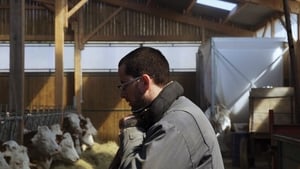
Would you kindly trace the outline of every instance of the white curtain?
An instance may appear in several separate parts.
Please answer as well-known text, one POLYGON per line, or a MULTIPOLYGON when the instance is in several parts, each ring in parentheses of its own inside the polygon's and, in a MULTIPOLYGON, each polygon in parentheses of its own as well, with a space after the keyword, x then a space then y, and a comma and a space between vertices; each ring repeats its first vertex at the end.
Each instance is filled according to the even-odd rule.
POLYGON ((232 112, 231 116, 233 122, 248 122, 248 99, 251 88, 283 86, 283 53, 287 50, 283 48, 285 41, 280 38, 212 38, 208 43, 200 47, 199 51, 201 52, 202 64, 204 71, 203 77, 205 94, 212 107, 218 105, 224 105, 232 112))

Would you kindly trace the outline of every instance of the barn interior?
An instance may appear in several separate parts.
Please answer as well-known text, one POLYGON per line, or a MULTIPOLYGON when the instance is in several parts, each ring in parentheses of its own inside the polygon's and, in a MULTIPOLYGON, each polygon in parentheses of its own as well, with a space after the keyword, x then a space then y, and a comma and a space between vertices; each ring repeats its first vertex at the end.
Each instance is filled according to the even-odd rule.
POLYGON ((171 78, 181 83, 185 90, 185 96, 192 100, 211 118, 218 116, 217 121, 222 127, 216 132, 221 148, 226 169, 276 169, 300 169, 300 139, 300 109, 299 105, 300 93, 299 25, 300 0, 218 0, 211 6, 204 0, 29 0, 12 1, 8 0, 0 0, 0 52, 2 58, 0 64, 0 141, 15 139, 19 144, 23 142, 24 128, 36 129, 40 125, 50 125, 63 122, 63 118, 66 112, 75 112, 89 118, 97 131, 96 140, 100 142, 118 142, 119 119, 131 113, 129 105, 120 98, 120 94, 116 87, 119 83, 116 65, 120 58, 131 50, 140 46, 151 46, 163 50, 171 64, 171 78), (225 9, 228 2, 230 9, 225 9))

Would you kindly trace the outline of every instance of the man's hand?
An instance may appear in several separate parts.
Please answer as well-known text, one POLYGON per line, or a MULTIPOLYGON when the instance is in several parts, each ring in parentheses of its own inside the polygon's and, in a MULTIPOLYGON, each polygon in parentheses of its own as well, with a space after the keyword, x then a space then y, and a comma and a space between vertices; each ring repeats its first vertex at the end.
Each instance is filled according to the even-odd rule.
POLYGON ((120 118, 119 124, 119 128, 122 129, 130 127, 136 127, 138 124, 138 118, 137 120, 136 116, 132 115, 128 116, 127 116, 121 119, 120 118))

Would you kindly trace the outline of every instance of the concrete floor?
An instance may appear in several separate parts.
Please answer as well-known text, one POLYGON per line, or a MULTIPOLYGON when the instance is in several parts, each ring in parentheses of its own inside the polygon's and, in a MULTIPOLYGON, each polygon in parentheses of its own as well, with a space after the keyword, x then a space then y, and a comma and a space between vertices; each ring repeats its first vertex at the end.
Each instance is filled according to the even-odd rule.
POLYGON ((248 134, 242 133, 234 134, 230 133, 222 137, 218 138, 220 143, 225 169, 271 169, 270 160, 271 162, 271 151, 269 147, 270 143, 269 139, 263 138, 255 138, 250 139, 248 134))
POLYGON ((250 162, 249 163, 248 167, 243 167, 237 163, 236 159, 234 160, 231 155, 227 154, 223 154, 223 158, 225 169, 271 169, 268 158, 269 156, 266 154, 260 154, 256 156, 254 161, 250 162))

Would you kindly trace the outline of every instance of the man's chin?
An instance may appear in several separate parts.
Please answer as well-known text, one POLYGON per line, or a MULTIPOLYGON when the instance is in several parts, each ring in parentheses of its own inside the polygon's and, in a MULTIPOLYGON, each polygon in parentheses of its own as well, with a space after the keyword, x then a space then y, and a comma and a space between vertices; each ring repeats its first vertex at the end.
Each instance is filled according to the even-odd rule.
POLYGON ((132 112, 140 110, 138 109, 140 108, 133 107, 131 105, 131 110, 132 112))
POLYGON ((133 114, 138 113, 144 110, 144 108, 133 108, 133 106, 131 110, 133 114))

